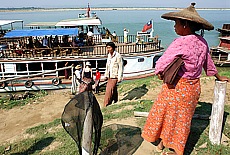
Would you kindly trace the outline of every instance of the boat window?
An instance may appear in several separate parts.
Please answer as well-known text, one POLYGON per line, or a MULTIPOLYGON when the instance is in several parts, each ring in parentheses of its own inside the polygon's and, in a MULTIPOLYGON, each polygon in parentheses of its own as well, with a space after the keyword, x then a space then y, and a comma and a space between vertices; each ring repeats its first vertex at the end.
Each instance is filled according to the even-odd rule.
POLYGON ((151 68, 155 68, 156 64, 156 61, 161 57, 159 56, 155 56, 153 59, 153 67, 151 68))
POLYGON ((21 64, 16 64, 16 70, 19 71, 27 71, 26 64, 27 63, 19 63, 21 64))
POLYGON ((139 57, 138 62, 144 62, 144 58, 140 58, 139 57))
POLYGON ((29 63, 28 65, 29 71, 41 71, 41 63, 29 63))
POLYGON ((55 62, 44 62, 43 65, 43 69, 46 70, 55 70, 56 69, 55 64, 55 62))
POLYGON ((97 67, 101 73, 102 74, 104 74, 106 66, 106 64, 107 60, 97 60, 97 67))

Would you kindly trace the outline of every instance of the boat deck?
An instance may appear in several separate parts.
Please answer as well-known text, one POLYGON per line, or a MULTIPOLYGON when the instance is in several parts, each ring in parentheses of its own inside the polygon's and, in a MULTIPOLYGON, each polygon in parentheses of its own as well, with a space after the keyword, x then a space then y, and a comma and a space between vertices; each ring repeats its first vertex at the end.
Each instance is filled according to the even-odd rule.
MULTIPOLYGON (((19 60, 21 59, 25 60, 26 59, 30 60, 41 59, 63 59, 67 58, 88 57, 107 57, 107 52, 105 44, 100 44, 92 46, 72 47, 64 47, 44 48, 22 49, 18 50, 14 49, 5 49, 0 51, 0 60, 3 61, 19 60)), ((117 49, 116 49, 120 54, 125 55, 143 53, 158 51, 162 49, 160 46, 160 40, 156 42, 148 42, 143 44, 129 43, 116 43, 117 49)))

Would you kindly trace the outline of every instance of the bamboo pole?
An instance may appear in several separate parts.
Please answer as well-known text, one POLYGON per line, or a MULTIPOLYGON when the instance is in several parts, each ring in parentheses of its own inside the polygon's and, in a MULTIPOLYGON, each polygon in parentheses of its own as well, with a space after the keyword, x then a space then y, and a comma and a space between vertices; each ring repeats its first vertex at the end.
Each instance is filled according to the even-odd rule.
POLYGON ((210 125, 209 134, 209 138, 211 142, 213 145, 215 144, 219 145, 221 141, 223 117, 224 113, 224 107, 226 92, 227 82, 217 81, 215 82, 214 95, 214 102, 212 106, 211 118, 210 125))

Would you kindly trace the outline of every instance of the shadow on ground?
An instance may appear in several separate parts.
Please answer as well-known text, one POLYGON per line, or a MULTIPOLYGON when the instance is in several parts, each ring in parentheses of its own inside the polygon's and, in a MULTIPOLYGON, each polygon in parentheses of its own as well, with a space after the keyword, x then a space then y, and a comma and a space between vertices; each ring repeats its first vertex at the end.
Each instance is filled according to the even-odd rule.
MULTIPOLYGON (((203 119, 201 118, 197 119, 193 118, 191 127, 190 134, 187 141, 184 153, 184 155, 190 155, 195 147, 200 138, 201 135, 206 129, 209 125, 210 121, 209 119, 203 119)), ((199 102, 200 107, 197 107, 195 111, 195 114, 211 116, 212 106, 212 104, 210 103, 203 102, 199 102)), ((229 115, 229 113, 228 112, 224 112, 224 114, 223 125, 224 125, 226 121, 227 115, 229 115)))
POLYGON ((148 92, 148 89, 146 88, 146 84, 141 85, 143 86, 137 87, 124 94, 125 97, 121 100, 126 100, 139 99, 143 96, 148 92))
POLYGON ((101 150, 100 155, 132 155, 139 147, 143 141, 143 139, 141 136, 141 130, 140 128, 127 125, 115 124, 111 124, 113 125, 110 125, 103 127, 102 132, 101 142, 101 146, 99 147, 102 151, 101 150))
POLYGON ((46 147, 48 146, 53 142, 54 138, 52 137, 48 137, 46 138, 45 138, 37 142, 25 151, 23 152, 13 153, 10 155, 27 155, 32 154, 39 150, 41 151, 42 150, 46 147))

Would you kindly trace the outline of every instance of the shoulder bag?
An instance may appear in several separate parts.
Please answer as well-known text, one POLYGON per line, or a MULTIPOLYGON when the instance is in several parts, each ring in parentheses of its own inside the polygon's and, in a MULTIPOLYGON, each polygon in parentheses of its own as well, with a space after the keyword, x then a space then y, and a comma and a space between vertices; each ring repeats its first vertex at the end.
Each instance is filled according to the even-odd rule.
POLYGON ((184 61, 179 57, 176 58, 167 66, 162 74, 163 80, 163 82, 169 84, 173 84, 175 80, 177 74, 181 66, 184 65, 184 61))

